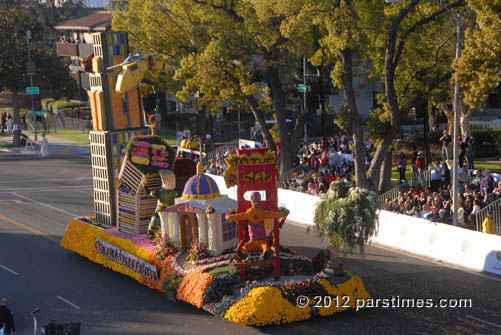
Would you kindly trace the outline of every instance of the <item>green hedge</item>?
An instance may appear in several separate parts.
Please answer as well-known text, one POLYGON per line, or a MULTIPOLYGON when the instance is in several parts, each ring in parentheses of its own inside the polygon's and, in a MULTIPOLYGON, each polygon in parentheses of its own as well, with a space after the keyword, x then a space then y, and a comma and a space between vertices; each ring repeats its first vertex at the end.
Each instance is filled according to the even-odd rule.
POLYGON ((59 108, 63 108, 63 112, 67 117, 72 111, 74 107, 80 107, 82 112, 86 114, 90 114, 90 108, 86 102, 78 101, 55 100, 54 98, 47 98, 42 100, 42 106, 43 110, 48 111, 52 108, 55 114, 59 108))
POLYGON ((475 130, 471 131, 471 132, 475 139, 474 149, 476 158, 486 157, 490 157, 499 156, 501 149, 501 129, 489 129, 485 130, 475 130))
POLYGON ((49 110, 49 105, 56 101, 56 99, 54 98, 45 98, 41 100, 42 108, 44 110, 49 110))

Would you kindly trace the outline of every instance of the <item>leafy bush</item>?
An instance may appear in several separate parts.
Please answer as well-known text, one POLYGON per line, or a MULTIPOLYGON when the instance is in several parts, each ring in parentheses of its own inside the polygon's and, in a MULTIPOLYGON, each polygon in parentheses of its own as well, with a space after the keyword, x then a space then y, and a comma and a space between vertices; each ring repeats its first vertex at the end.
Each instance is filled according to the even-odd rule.
POLYGON ((186 113, 174 112, 171 112, 167 113, 167 120, 172 121, 177 121, 182 122, 187 121, 197 116, 197 114, 193 113, 186 113))
POLYGON ((501 147, 501 137, 500 139, 501 130, 495 129, 488 129, 484 130, 474 130, 471 132, 475 139, 474 148, 475 158, 486 157, 491 157, 499 155, 501 147))
POLYGON ((169 239, 168 234, 163 237, 162 237, 160 232, 158 232, 154 235, 156 247, 155 245, 156 254, 155 254, 157 259, 163 260, 164 259, 168 256, 173 254, 178 250, 175 246, 174 242, 169 239))
POLYGON ((176 301, 177 291, 182 279, 183 279, 183 275, 175 271, 172 272, 167 274, 164 279, 162 283, 162 290, 164 294, 164 295, 169 301, 174 302, 176 301))
POLYGON ((42 99, 42 105, 43 109, 48 111, 52 107, 52 111, 56 113, 59 108, 63 108, 63 113, 67 114, 71 112, 75 107, 82 107, 87 110, 89 108, 87 103, 82 101, 72 101, 60 100, 56 100, 52 98, 42 99), (44 99, 45 101, 45 106, 44 103, 44 99))
POLYGON ((374 192, 358 187, 352 188, 350 183, 342 180, 331 183, 329 190, 321 199, 317 204, 314 214, 314 228, 321 238, 325 238, 329 242, 330 246, 338 246, 346 251, 363 253, 365 245, 377 228, 377 217, 376 213, 378 200, 377 196, 374 192))
POLYGON ((210 257, 207 250, 201 243, 197 241, 198 242, 193 243, 186 260, 191 261, 195 261, 203 259, 210 257))
MULTIPOLYGON (((397 142, 395 147, 397 150, 405 147, 410 150, 412 147, 420 148, 424 145, 425 141, 424 134, 420 133, 421 134, 413 134, 405 136, 397 142)), ((432 131, 429 135, 430 140, 430 144, 440 144, 441 133, 436 131, 432 131)))
POLYGON ((45 98, 41 100, 42 108, 44 110, 49 110, 49 104, 50 104, 56 101, 56 99, 52 98, 45 98))

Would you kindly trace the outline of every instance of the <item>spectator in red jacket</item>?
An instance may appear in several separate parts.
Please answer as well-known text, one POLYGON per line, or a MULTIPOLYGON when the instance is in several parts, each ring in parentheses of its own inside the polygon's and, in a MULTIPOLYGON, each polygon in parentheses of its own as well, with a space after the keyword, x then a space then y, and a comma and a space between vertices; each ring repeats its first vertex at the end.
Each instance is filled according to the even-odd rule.
POLYGON ((319 169, 320 165, 320 163, 316 155, 313 155, 311 158, 309 165, 310 169, 316 171, 319 169))
POLYGON ((424 156, 422 152, 419 152, 417 157, 416 164, 418 175, 419 184, 424 186, 425 184, 425 178, 426 164, 424 156))

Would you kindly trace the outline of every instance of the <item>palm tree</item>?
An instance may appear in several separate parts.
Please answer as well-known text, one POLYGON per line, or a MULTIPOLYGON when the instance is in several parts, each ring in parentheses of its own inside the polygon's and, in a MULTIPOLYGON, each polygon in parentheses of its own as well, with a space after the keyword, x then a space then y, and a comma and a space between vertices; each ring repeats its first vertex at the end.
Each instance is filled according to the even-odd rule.
POLYGON ((363 254, 365 245, 377 229, 377 196, 374 192, 358 187, 352 187, 352 183, 341 180, 332 183, 328 191, 320 200, 317 204, 315 210, 314 222, 315 224, 314 228, 322 239, 326 238, 329 244, 330 261, 318 276, 333 281, 336 276, 344 275, 340 258, 340 250, 353 253, 363 254))

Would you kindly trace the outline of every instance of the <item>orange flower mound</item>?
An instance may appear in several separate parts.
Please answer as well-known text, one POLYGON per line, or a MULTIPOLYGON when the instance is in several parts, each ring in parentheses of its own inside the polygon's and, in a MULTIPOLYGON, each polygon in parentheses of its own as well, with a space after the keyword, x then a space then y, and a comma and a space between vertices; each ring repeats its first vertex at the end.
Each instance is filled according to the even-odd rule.
POLYGON ((203 296, 205 292, 212 283, 214 277, 208 273, 204 273, 200 271, 194 271, 187 274, 182 280, 179 286, 177 293, 177 299, 187 302, 199 308, 201 308, 203 304, 203 296))

